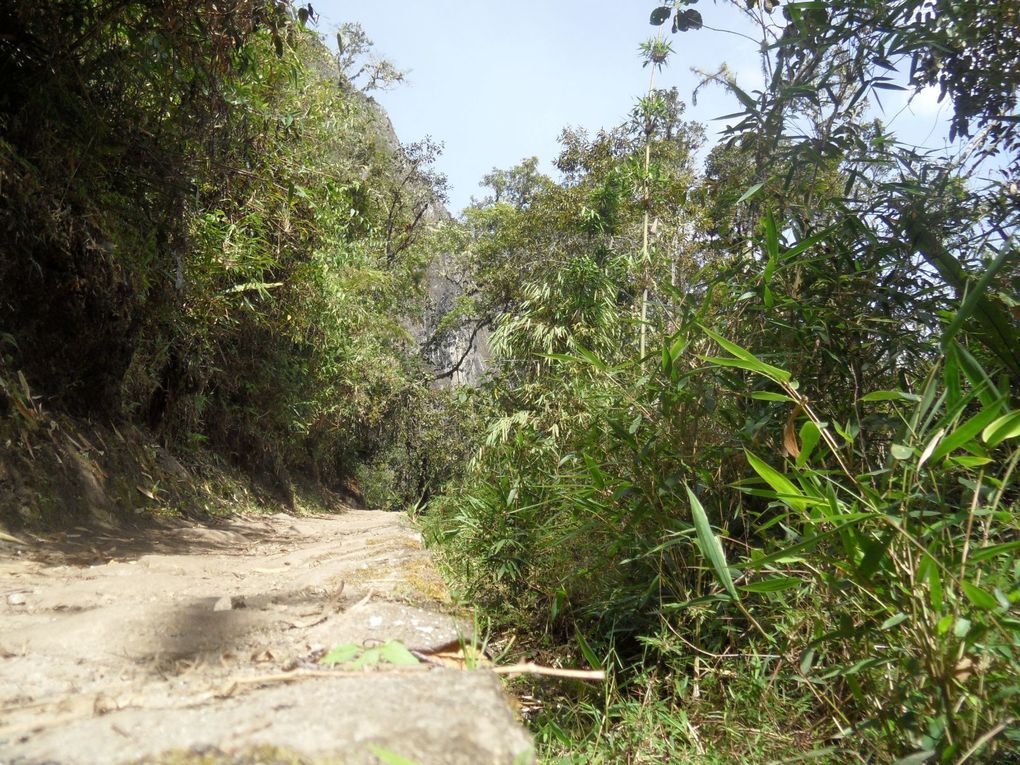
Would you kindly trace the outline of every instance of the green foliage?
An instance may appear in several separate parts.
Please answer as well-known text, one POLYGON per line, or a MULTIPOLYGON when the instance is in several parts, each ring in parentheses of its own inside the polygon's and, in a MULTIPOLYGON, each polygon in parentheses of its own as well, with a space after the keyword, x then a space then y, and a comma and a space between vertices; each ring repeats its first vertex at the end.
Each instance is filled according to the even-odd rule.
POLYGON ((9 84, 0 103, 0 178, 5 190, 0 216, 7 231, 0 260, 0 321, 16 342, 9 364, 26 375, 54 407, 90 415, 133 418, 179 449, 201 444, 217 449, 288 495, 291 471, 307 472, 327 486, 344 489, 357 464, 395 440, 389 429, 410 400, 425 400, 425 376, 405 326, 420 311, 422 275, 431 256, 420 243, 444 187, 430 167, 437 151, 431 143, 400 148, 374 105, 352 86, 360 70, 374 86, 394 76, 390 66, 370 56, 365 33, 345 27, 349 42, 337 63, 309 30, 310 9, 244 0, 227 5, 180 3, 152 8, 147 4, 66 3, 55 1, 17 6, 0 54, 0 68, 9 84), (337 64, 348 79, 336 84, 337 64))
MULTIPOLYGON (((677 123, 683 105, 653 89, 639 102, 630 124, 591 139, 581 131, 564 132, 560 184, 535 176, 533 163, 493 176, 505 190, 468 211, 479 306, 493 314, 496 360, 486 438, 466 477, 428 508, 428 533, 442 542, 464 590, 533 650, 608 667, 613 679, 601 695, 558 688, 535 724, 545 753, 568 761, 657 761, 719 757, 719 761, 995 761, 1017 747, 1020 577, 1017 565, 1017 364, 1015 211, 1007 183, 976 180, 971 162, 995 149, 981 133, 966 155, 949 162, 926 158, 862 116, 868 94, 889 84, 884 56, 903 52, 919 66, 940 51, 912 16, 901 34, 904 4, 786 4, 786 26, 762 23, 765 91, 749 95, 723 70, 706 78, 730 90, 742 111, 698 179, 688 159, 699 131, 677 123)), ((1007 45, 955 27, 959 19, 999 12, 934 3, 937 35, 953 38, 947 60, 996 59, 1007 45)), ((695 29, 685 2, 656 8, 650 22, 695 29)), ((1009 63, 980 77, 973 94, 1011 82, 1009 63)), ((956 121, 993 119, 1013 102, 1001 99, 956 121)), ((645 65, 663 64, 668 49, 652 40, 641 51, 645 65)), ((748 4, 762 18, 780 4, 748 4)), ((934 81, 913 69, 912 87, 934 81)))
POLYGON ((344 644, 333 648, 320 659, 320 663, 327 665, 347 665, 356 670, 371 668, 381 665, 389 665, 397 667, 416 666, 421 662, 398 640, 390 640, 376 647, 366 648, 356 644, 344 644))

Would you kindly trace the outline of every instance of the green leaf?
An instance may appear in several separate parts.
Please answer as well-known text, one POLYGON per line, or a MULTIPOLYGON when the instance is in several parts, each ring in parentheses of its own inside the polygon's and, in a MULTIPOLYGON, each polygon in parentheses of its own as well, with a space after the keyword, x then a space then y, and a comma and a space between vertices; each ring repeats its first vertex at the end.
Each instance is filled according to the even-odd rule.
POLYGON ((721 543, 718 538, 713 532, 706 513, 700 501, 686 483, 685 488, 690 502, 698 543, 703 555, 709 560, 720 582, 734 600, 739 600, 739 596, 735 588, 725 557, 721 543))
POLYGON ((790 260, 826 238, 832 233, 834 227, 829 227, 811 236, 799 241, 789 249, 782 253, 782 260, 790 260))
MULTIPOLYGON (((791 374, 787 371, 766 363, 762 361, 745 349, 730 341, 706 327, 701 326, 702 330, 712 339, 723 348, 744 363, 743 368, 760 373, 778 382, 790 382, 791 374)), ((720 359, 705 359, 717 363, 721 363, 720 359)), ((731 363, 732 366, 740 366, 731 363)))
POLYGON ((998 603, 994 596, 981 588, 963 579, 960 583, 964 594, 973 605, 984 610, 993 610, 998 607, 998 603))
POLYGON ((336 664, 344 664, 350 662, 362 652, 362 648, 355 644, 344 644, 334 648, 320 659, 320 663, 329 665, 336 664))
POLYGON ((997 409, 993 407, 984 410, 950 432, 945 437, 932 453, 931 460, 936 461, 952 453, 977 437, 985 427, 997 419, 997 409))
MULTIPOLYGON (((770 266, 774 269, 779 257, 779 246, 777 225, 774 217, 771 211, 767 211, 764 221, 766 237, 766 253, 770 262, 770 266)), ((766 270, 766 280, 771 276, 771 272, 766 270)))
POLYGON ((589 644, 580 631, 575 628, 575 636, 579 647, 585 659, 592 669, 601 669, 601 663, 594 651, 589 644))
POLYGON ((983 441, 991 447, 995 447, 1005 440, 1020 437, 1020 410, 1016 410, 1000 417, 984 428, 981 435, 983 441))
POLYGON ((737 200, 736 204, 740 204, 756 195, 763 187, 765 183, 758 183, 747 189, 741 197, 737 200))
POLYGON ((369 667, 373 667, 379 664, 381 659, 381 647, 373 647, 364 650, 359 657, 353 661, 352 666, 356 669, 365 669, 369 667))
POLYGON ((785 576, 779 576, 742 585, 741 584, 740 589, 746 592, 757 593, 770 593, 783 591, 797 587, 803 584, 803 580, 797 577, 785 576))
POLYGON ((935 756, 935 751, 931 750, 920 750, 904 757, 900 758, 893 763, 893 765, 921 765, 935 756))
POLYGON ((980 304, 985 297, 988 287, 995 276, 1015 254, 1015 248, 1003 247, 1000 253, 980 277, 974 285, 968 285, 966 296, 952 321, 946 328, 943 334, 941 342, 944 349, 948 345, 970 317, 978 310, 980 304))
POLYGON ((604 475, 600 467, 595 461, 595 460, 586 453, 582 453, 582 457, 591 476, 594 484, 597 489, 601 489, 605 488, 605 484, 604 475))
POLYGON ((794 399, 785 394, 766 391, 756 391, 750 394, 751 398, 756 400, 794 403, 794 399))
POLYGON ((907 620, 908 616, 903 613, 899 613, 885 620, 880 627, 880 630, 887 630, 902 623, 907 620))
POLYGON ((954 636, 962 640, 970 632, 972 624, 971 621, 963 617, 959 617, 955 621, 953 628, 954 636))
POLYGON ((922 467, 929 458, 945 434, 945 430, 940 428, 929 441, 929 442, 922 452, 918 460, 918 468, 922 467))
POLYGON ((808 461, 813 451, 821 439, 821 433, 817 425, 812 421, 808 420, 800 429, 801 450, 800 454, 796 457, 795 463, 797 467, 803 467, 808 461))
POLYGON ((980 562, 1007 553, 1020 549, 1020 541, 1015 541, 979 548, 973 551, 970 556, 970 560, 974 562, 980 562))
POLYGON ((950 456, 949 460, 954 463, 968 469, 984 466, 994 461, 988 457, 981 457, 969 455, 950 456))
POLYGON ((805 510, 810 504, 804 496, 790 480, 750 452, 745 450, 745 454, 750 465, 760 477, 774 489, 777 494, 778 498, 796 510, 801 511, 805 510))
POLYGON ((891 445, 891 453, 895 460, 907 460, 914 456, 914 448, 901 444, 895 443, 891 445))
POLYGON ((380 648, 380 653, 381 659, 395 666, 412 666, 420 663, 418 659, 398 640, 390 640, 380 648))
POLYGON ((878 390, 860 397, 860 401, 864 402, 887 401, 896 400, 914 402, 920 401, 920 397, 914 394, 898 390, 878 390))

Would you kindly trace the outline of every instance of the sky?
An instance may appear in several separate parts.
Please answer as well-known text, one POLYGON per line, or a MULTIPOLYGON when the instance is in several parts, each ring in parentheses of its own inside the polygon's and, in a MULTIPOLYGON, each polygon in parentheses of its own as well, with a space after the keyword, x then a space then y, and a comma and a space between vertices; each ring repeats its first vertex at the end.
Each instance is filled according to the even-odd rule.
MULTIPOLYGON (((485 192, 478 182, 494 168, 509 168, 527 157, 538 156, 543 170, 555 176, 551 163, 558 153, 557 137, 565 126, 584 127, 592 132, 621 123, 648 87, 649 70, 642 67, 638 52, 640 43, 656 35, 648 16, 657 3, 632 0, 517 0, 513 2, 468 2, 464 0, 425 0, 386 2, 375 0, 319 0, 313 4, 319 16, 318 29, 330 44, 341 22, 360 22, 375 45, 375 52, 407 72, 407 80, 391 90, 371 93, 387 111, 400 139, 406 144, 429 136, 445 146, 437 168, 448 176, 451 188, 448 208, 455 214, 485 192)), ((756 43, 731 31, 741 31, 753 37, 756 32, 736 9, 725 1, 699 3, 706 29, 667 35, 675 49, 668 66, 657 77, 657 87, 677 87, 688 107, 687 118, 703 123, 712 143, 725 123, 716 118, 740 110, 734 98, 717 86, 702 89, 694 106, 690 97, 699 80, 691 68, 714 71, 724 62, 736 73, 739 86, 749 91, 761 86, 756 43)), ((939 117, 949 114, 934 92, 923 92, 908 105, 904 95, 889 93, 885 116, 905 138, 934 147, 944 146, 946 131, 939 117)))

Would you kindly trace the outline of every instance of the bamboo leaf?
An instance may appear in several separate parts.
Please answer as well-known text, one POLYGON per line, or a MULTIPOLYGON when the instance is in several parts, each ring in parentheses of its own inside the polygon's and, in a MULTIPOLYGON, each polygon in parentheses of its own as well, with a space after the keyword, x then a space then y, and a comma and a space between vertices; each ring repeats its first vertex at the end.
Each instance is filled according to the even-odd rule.
POLYGON ((799 511, 805 510, 810 504, 807 499, 790 480, 750 452, 745 450, 745 454, 751 466, 759 476, 775 490, 777 497, 793 508, 799 511))
POLYGON ((710 562, 721 584, 734 600, 739 600, 739 596, 734 585, 719 538, 713 532, 706 513, 700 501, 689 487, 685 484, 691 507, 698 543, 703 554, 710 562))
MULTIPOLYGON (((736 204, 740 204, 756 195, 763 187, 765 183, 758 183, 747 189, 741 197, 737 200, 736 204)), ((732 116, 740 116, 744 113, 740 113, 735 115, 729 115, 732 116)))
MULTIPOLYGON (((787 382, 792 378, 789 372, 762 361, 745 349, 721 336, 707 327, 701 326, 702 330, 712 339, 735 357, 744 363, 743 365, 729 364, 733 366, 739 366, 759 373, 779 382, 787 382)), ((719 359, 704 359, 716 363, 721 363, 719 359)))
POLYGON ((963 579, 960 583, 964 594, 973 605, 984 610, 992 610, 998 608, 998 603, 994 596, 981 588, 963 579))
POLYGON ((1016 410, 1000 417, 984 428, 981 435, 983 441, 990 447, 994 447, 1007 440, 1020 437, 1020 410, 1016 410))
POLYGON ((759 593, 766 593, 779 592, 794 588, 803 584, 803 580, 796 577, 786 576, 779 576, 755 582, 749 583, 740 587, 740 589, 746 592, 759 593))

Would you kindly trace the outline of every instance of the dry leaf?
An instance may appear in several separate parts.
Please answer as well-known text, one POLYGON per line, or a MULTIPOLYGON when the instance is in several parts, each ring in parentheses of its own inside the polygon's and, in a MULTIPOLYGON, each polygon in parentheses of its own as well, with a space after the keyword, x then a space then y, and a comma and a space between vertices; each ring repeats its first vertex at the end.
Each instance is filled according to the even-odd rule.
POLYGON ((798 416, 803 412, 802 408, 798 403, 791 412, 786 422, 783 433, 784 450, 786 455, 795 459, 800 455, 800 448, 797 440, 796 423, 798 416))

